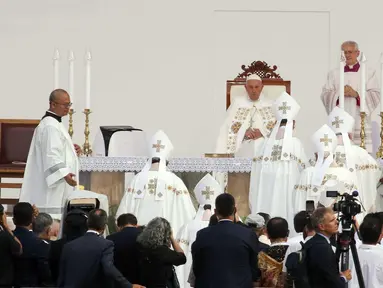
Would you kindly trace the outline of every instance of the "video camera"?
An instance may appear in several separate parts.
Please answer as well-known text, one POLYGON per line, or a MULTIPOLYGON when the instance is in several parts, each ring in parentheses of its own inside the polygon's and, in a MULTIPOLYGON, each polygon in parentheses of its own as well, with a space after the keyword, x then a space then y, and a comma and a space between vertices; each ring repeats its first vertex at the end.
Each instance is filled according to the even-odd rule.
POLYGON ((353 190, 352 194, 344 193, 345 194, 340 194, 336 191, 327 191, 325 196, 333 198, 341 197, 341 200, 334 204, 333 208, 334 212, 340 212, 342 215, 342 217, 351 220, 353 216, 355 216, 360 213, 361 213, 361 205, 356 202, 360 201, 355 197, 358 197, 358 192, 353 190))

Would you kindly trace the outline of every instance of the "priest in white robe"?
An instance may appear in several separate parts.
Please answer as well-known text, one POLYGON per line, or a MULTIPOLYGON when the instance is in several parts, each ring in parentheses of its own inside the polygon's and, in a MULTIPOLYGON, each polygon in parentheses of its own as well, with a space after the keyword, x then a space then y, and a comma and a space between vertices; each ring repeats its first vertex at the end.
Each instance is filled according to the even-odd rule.
POLYGON ((176 238, 184 252, 187 258, 186 264, 181 266, 176 267, 176 271, 181 288, 189 288, 191 287, 188 281, 189 274, 192 266, 192 261, 191 246, 195 240, 198 231, 208 226, 211 215, 215 208, 215 200, 218 195, 222 193, 221 185, 209 174, 206 174, 198 183, 195 188, 194 191, 199 207, 196 215, 193 220, 183 226, 178 233, 176 238))
POLYGON ((175 236, 181 226, 193 219, 196 213, 188 191, 182 180, 173 173, 167 170, 167 161, 173 148, 171 141, 163 131, 159 130, 152 138, 149 144, 150 157, 147 163, 141 172, 136 175, 128 186, 127 190, 122 199, 116 214, 116 220, 121 214, 130 213, 134 214, 137 218, 139 225, 145 225, 155 217, 162 217, 168 220, 171 224, 175 236))
POLYGON ((53 218, 60 219, 64 202, 68 194, 72 191, 78 180, 76 177, 79 168, 78 161, 78 156, 81 152, 79 145, 74 145, 66 129, 60 120, 67 115, 72 104, 69 95, 65 90, 57 89, 50 94, 49 101, 49 109, 44 116, 35 130, 32 140, 29 152, 22 186, 20 196, 20 202, 28 202, 37 206, 40 212, 45 212, 51 214, 53 218))
MULTIPOLYGON (((227 110, 224 122, 220 129, 219 136, 217 140, 215 152, 221 154, 236 154, 241 157, 253 157, 254 146, 261 147, 264 141, 270 134, 275 124, 275 118, 272 112, 272 102, 267 99, 262 92, 263 86, 261 78, 255 74, 247 76, 245 88, 246 88, 246 94, 236 99, 227 110)), ((246 173, 233 173, 228 176, 221 173, 214 173, 216 178, 225 189, 228 184, 226 191, 230 193, 235 197, 239 215, 244 216, 249 215, 248 199, 250 175, 246 173)))
POLYGON ((306 168, 301 174, 299 182, 295 187, 294 196, 293 200, 295 213, 306 209, 306 201, 314 201, 315 206, 316 208, 319 202, 326 207, 330 207, 333 203, 335 199, 326 197, 326 192, 329 187, 343 187, 339 193, 351 193, 357 189, 355 176, 347 169, 343 167, 338 167, 333 156, 337 146, 337 139, 336 135, 328 125, 323 125, 319 130, 315 132, 311 139, 315 146, 316 158, 316 162, 315 167, 311 166, 306 168))
POLYGON ((335 107, 329 116, 329 125, 337 135, 338 145, 335 151, 335 160, 338 166, 346 168, 357 177, 357 185, 359 189, 359 197, 363 205, 366 210, 363 214, 376 211, 377 191, 377 185, 380 179, 381 173, 381 169, 376 160, 364 149, 359 146, 354 144, 350 137, 352 133, 355 121, 353 117, 344 110, 338 107, 335 107))
POLYGON ((301 141, 293 135, 294 125, 294 121, 300 109, 300 106, 295 99, 285 92, 283 92, 273 105, 274 114, 276 115, 277 121, 270 136, 262 147, 255 150, 254 153, 251 175, 249 201, 252 214, 260 212, 268 213, 273 217, 281 217, 287 220, 290 228, 294 226, 294 219, 293 200, 294 187, 299 180, 300 174, 305 167, 307 160, 301 141))
MULTIPOLYGON (((361 126, 360 117, 360 105, 361 83, 360 65, 358 61, 358 57, 360 53, 357 42, 352 41, 347 41, 342 44, 341 48, 345 56, 346 65, 344 68, 344 108, 356 121, 352 134, 352 138, 357 145, 360 145, 360 130, 361 126)), ((367 113, 365 130, 366 136, 366 145, 367 151, 372 152, 371 125, 371 114, 378 105, 380 100, 380 92, 378 79, 375 71, 369 68, 367 69, 366 84, 366 113, 367 113)), ((329 72, 326 83, 323 88, 321 98, 328 114, 330 114, 334 107, 339 106, 339 88, 340 70, 338 68, 329 72)))

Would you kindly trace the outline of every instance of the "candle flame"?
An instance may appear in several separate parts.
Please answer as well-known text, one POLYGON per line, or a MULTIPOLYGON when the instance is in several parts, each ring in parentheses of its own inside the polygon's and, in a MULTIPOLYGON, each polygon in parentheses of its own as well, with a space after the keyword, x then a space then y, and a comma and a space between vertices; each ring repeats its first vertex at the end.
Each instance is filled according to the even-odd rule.
POLYGON ((75 60, 74 52, 71 50, 69 52, 68 61, 72 62, 73 61, 75 60))
POLYGON ((367 60, 365 56, 364 52, 361 52, 360 58, 360 62, 366 62, 367 60))
POLYGON ((56 48, 54 52, 53 60, 59 60, 60 58, 60 54, 58 49, 56 48))

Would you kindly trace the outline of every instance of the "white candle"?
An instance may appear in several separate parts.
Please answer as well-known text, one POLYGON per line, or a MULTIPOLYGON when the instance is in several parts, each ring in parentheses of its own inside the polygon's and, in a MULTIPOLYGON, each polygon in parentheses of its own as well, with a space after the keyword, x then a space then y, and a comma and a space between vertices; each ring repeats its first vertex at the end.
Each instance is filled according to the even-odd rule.
POLYGON ((344 59, 344 55, 343 50, 341 53, 339 70, 340 73, 339 78, 340 76, 339 83, 339 107, 343 109, 344 109, 344 85, 345 87, 344 80, 344 65, 345 67, 344 59))
POLYGON ((68 91, 70 96, 72 104, 74 101, 74 60, 75 60, 73 51, 71 51, 70 50, 68 59, 69 63, 69 91, 68 91))
POLYGON ((90 97, 91 71, 91 62, 92 56, 91 58, 91 53, 88 51, 86 54, 86 85, 85 89, 86 99, 85 109, 90 109, 90 101, 91 101, 90 97))
POLYGON ((361 72, 361 82, 360 107, 360 112, 366 112, 365 108, 366 102, 366 59, 363 52, 362 51, 361 60, 361 66, 360 64, 361 72))
POLYGON ((383 52, 381 55, 381 84, 380 82, 381 87, 380 92, 381 90, 380 97, 380 111, 383 112, 383 52))
POLYGON ((58 49, 55 49, 53 60, 54 72, 54 89, 58 89, 59 87, 59 65, 60 55, 58 49))

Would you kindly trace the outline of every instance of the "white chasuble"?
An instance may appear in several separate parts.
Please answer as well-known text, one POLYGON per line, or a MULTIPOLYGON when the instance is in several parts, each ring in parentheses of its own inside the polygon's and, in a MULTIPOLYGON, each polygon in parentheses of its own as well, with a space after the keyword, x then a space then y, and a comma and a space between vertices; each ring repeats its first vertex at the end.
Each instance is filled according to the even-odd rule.
MULTIPOLYGON (((372 152, 371 125, 371 114, 380 102, 380 91, 378 79, 374 70, 367 69, 367 73, 366 110, 367 113, 365 130, 366 134, 366 147, 367 151, 372 152)), ((338 105, 339 91, 339 69, 331 70, 328 75, 327 81, 322 90, 321 99, 325 107, 328 114, 330 114, 334 107, 338 105)), ((360 105, 358 99, 351 97, 344 97, 344 110, 350 114, 355 119, 355 123, 352 140, 358 145, 360 145, 360 129, 361 125, 360 118, 360 105)), ((354 69, 352 68, 345 71, 352 70, 349 72, 345 72, 344 77, 345 77, 344 84, 350 86, 361 95, 361 86, 360 79, 361 81, 360 69, 354 69)), ((357 64, 353 66, 360 65, 357 64)))
POLYGON ((209 221, 205 221, 201 220, 202 216, 204 212, 203 206, 200 206, 195 217, 192 221, 181 227, 181 228, 177 234, 176 240, 180 245, 184 252, 187 258, 186 264, 176 267, 177 276, 180 284, 180 288, 191 288, 190 284, 188 283, 188 279, 192 266, 192 260, 191 247, 196 238, 197 232, 202 229, 208 227, 209 221))
POLYGON ((306 210, 306 201, 310 200, 314 200, 315 207, 317 207, 318 202, 327 207, 331 206, 331 203, 336 200, 335 198, 331 199, 326 197, 327 186, 333 186, 329 184, 330 180, 335 181, 343 185, 346 193, 351 193, 358 190, 357 185, 357 180, 354 175, 348 169, 341 167, 330 167, 326 171, 325 175, 322 182, 322 186, 316 186, 312 184, 312 181, 315 170, 315 167, 309 167, 303 170, 300 177, 299 181, 296 186, 295 184, 293 196, 294 213, 298 213, 299 211, 306 210))
POLYGON ((293 210, 293 200, 294 186, 298 183, 301 171, 306 167, 307 158, 301 141, 293 136, 292 141, 292 148, 289 160, 281 160, 281 156, 284 139, 279 140, 275 140, 272 150, 271 158, 265 161, 264 157, 264 153, 266 145, 256 151, 253 160, 250 183, 249 204, 252 213, 264 212, 269 214, 273 217, 284 217, 288 222, 290 227, 293 227, 293 219, 296 211, 293 210))
MULTIPOLYGON (((356 145, 351 145, 351 150, 347 157, 352 157, 352 163, 355 163, 355 171, 350 171, 354 169, 349 168, 350 172, 354 172, 357 178, 358 186, 359 197, 363 205, 366 210, 364 214, 377 211, 376 208, 378 192, 377 191, 377 185, 380 179, 381 175, 381 169, 377 162, 367 151, 360 147, 356 145)), ((335 160, 338 166, 347 168, 346 164, 346 160, 345 149, 343 145, 338 145, 335 152, 335 160)))
POLYGON ((175 236, 182 225, 189 222, 195 216, 196 212, 188 191, 181 179, 171 172, 167 171, 163 172, 153 171, 148 171, 148 181, 143 191, 135 191, 136 181, 140 178, 141 172, 136 175, 128 186, 128 188, 121 201, 116 214, 116 220, 121 214, 130 213, 134 214, 137 218, 139 225, 145 225, 155 217, 162 217, 168 220, 172 227, 175 236), (158 180, 164 187, 164 195, 157 193, 156 189, 158 180))
POLYGON ((67 184, 64 177, 71 173, 77 175, 79 167, 77 155, 72 141, 66 129, 63 124, 52 117, 49 116, 42 119, 34 132, 30 148, 20 195, 20 202, 29 202, 37 207, 40 212, 45 212, 60 220, 63 207, 67 197, 74 188, 67 184))

